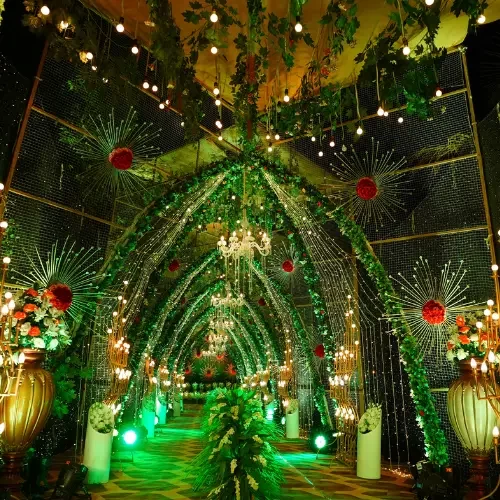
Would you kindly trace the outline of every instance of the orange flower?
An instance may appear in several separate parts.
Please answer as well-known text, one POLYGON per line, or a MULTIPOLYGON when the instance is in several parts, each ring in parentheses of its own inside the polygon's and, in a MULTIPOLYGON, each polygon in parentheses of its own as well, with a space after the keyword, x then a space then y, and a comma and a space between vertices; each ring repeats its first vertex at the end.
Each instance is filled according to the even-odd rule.
POLYGON ((49 290, 47 290, 43 293, 42 298, 46 299, 50 301, 50 300, 54 299, 55 295, 49 290))
POLYGON ((464 344, 469 344, 470 342, 470 340, 468 336, 466 335, 459 335, 458 337, 461 343, 464 344))
POLYGON ((460 327, 466 326, 465 325, 465 318, 462 316, 457 316, 456 319, 456 325, 460 327))
POLYGON ((28 332, 28 335, 32 337, 36 337, 40 335, 41 333, 40 328, 36 326, 34 326, 30 328, 28 332))
POLYGON ((470 328, 466 326, 460 326, 459 328, 459 332, 465 334, 469 332, 470 328))
POLYGON ((26 318, 26 313, 21 311, 16 311, 14 314, 14 318, 20 320, 22 320, 26 318))
POLYGON ((28 295, 34 297, 38 297, 38 293, 35 289, 31 288, 29 288, 29 289, 25 291, 25 295, 28 295))
POLYGON ((487 341, 488 339, 488 335, 486 333, 482 333, 484 334, 481 334, 480 339, 482 341, 487 341))
POLYGON ((447 346, 447 350, 452 350, 455 346, 455 344, 453 342, 449 341, 448 340, 447 346))
POLYGON ((38 307, 34 304, 25 304, 23 308, 23 311, 26 313, 30 313, 35 311, 38 307))

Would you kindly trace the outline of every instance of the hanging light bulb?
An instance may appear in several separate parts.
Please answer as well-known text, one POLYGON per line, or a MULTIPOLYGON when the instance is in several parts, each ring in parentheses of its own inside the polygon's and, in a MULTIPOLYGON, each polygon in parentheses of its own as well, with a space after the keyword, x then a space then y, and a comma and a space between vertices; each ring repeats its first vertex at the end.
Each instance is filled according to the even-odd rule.
POLYGON ((356 131, 357 135, 362 135, 363 133, 363 129, 360 124, 359 126, 358 124, 358 127, 356 131))
POLYGON ((296 16, 296 18, 295 31, 299 33, 302 32, 303 27, 301 23, 300 22, 300 16, 296 16))
POLYGON ((185 122, 183 121, 182 120, 180 124, 182 128, 183 127, 185 126, 185 122))
POLYGON ((388 111, 384 111, 384 117, 388 117, 389 114, 388 111))
POLYGON ((221 104, 221 100, 220 99, 216 99, 215 101, 215 105, 218 106, 222 105, 221 104))
POLYGON ((319 157, 323 157, 323 151, 319 151, 318 154, 319 157))
POLYGON ((269 143, 268 147, 268 151, 270 154, 273 150, 272 144, 270 143, 269 143))
POLYGON ((105 77, 104 76, 102 80, 105 84, 108 83, 109 80, 105 77))
POLYGON ((135 39, 131 48, 131 52, 135 55, 137 55, 139 52, 139 48, 137 39, 136 41, 135 39))
POLYGON ((434 4, 434 0, 425 0, 425 4, 428 6, 432 6, 434 4))
POLYGON ((87 51, 86 56, 86 57, 88 60, 92 60, 94 56, 92 52, 91 51, 87 51))
POLYGON ((482 14, 478 17, 477 22, 479 24, 484 24, 486 20, 486 16, 485 18, 484 14, 482 14))
POLYGON ((399 124, 400 123, 403 123, 404 120, 403 117, 400 116, 398 119, 399 124))
POLYGON ((223 125, 221 121, 220 120, 216 120, 215 125, 220 129, 222 129, 223 125))
POLYGON ((383 116, 384 114, 384 108, 383 110, 382 106, 379 106, 378 110, 377 111, 377 115, 379 116, 383 116))
POLYGON ((408 44, 408 42, 406 38, 403 38, 403 47, 402 51, 405 56, 409 56, 409 55, 411 52, 411 50, 408 44))
POLYGON ((122 17, 120 17, 119 22, 116 26, 116 28, 117 32, 122 33, 123 33, 125 29, 124 24, 124 18, 122 17))
POLYGON ((152 90, 153 92, 157 92, 158 91, 158 87, 156 84, 152 86, 152 90))
POLYGON ((334 147, 335 146, 335 142, 333 138, 332 138, 329 144, 330 147, 334 147))
POLYGON ((159 103, 159 108, 163 110, 165 108, 165 104, 162 102, 159 103))
POLYGON ((91 68, 93 71, 97 71, 97 66, 93 65, 92 64, 91 68))
POLYGON ((214 23, 216 23, 218 20, 218 16, 215 10, 214 10, 210 16, 210 21, 214 23))
POLYGON ((148 89, 150 86, 149 82, 146 80, 145 80, 142 85, 144 89, 148 89))
POLYGON ((166 99, 165 104, 167 106, 171 105, 170 104, 170 100, 168 99, 166 99))
POLYGON ((311 139, 312 142, 315 142, 316 140, 315 136, 312 136, 311 139))
POLYGON ((277 132, 275 135, 275 139, 277 142, 280 138, 280 136, 277 132))
POLYGON ((289 102, 290 100, 290 98, 288 94, 288 89, 285 89, 284 100, 284 102, 289 102))
POLYGON ((217 96, 220 94, 220 89, 218 87, 218 82, 216 82, 218 81, 214 82, 214 86, 213 93, 216 97, 217 96))
POLYGON ((215 55, 216 53, 217 55, 218 50, 216 46, 212 46, 211 49, 211 53, 215 55))
POLYGON ((62 31, 68 28, 69 24, 69 23, 65 21, 61 21, 59 24, 59 29, 62 31))
POLYGON ((267 132, 266 139, 267 140, 269 141, 271 138, 270 134, 268 133, 267 132))
POLYGON ((222 134, 219 134, 218 139, 220 141, 224 140, 223 139, 223 138, 222 134))
POLYGON ((437 87, 435 92, 435 96, 437 97, 441 97, 443 94, 443 93, 440 87, 437 87))
POLYGON ((43 5, 40 10, 40 13, 45 16, 49 15, 50 13, 50 9, 47 5, 43 5))

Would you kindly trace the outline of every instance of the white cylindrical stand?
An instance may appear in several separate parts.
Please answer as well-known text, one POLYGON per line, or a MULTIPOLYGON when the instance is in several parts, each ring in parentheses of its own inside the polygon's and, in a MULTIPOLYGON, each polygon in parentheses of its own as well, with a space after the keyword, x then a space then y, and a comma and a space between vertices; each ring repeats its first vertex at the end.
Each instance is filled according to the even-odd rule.
POLYGON ((381 436, 382 426, 380 421, 378 425, 373 431, 363 434, 358 431, 357 438, 357 476, 364 479, 380 479, 381 475, 381 436))
POLYGON ((158 414, 159 422, 160 425, 165 425, 167 422, 167 406, 162 404, 160 404, 160 409, 158 414))
POLYGON ((161 407, 161 405, 160 401, 157 396, 155 403, 155 409, 156 415, 160 416, 159 415, 161 407))
POLYGON ((181 414, 181 408, 180 401, 178 401, 174 399, 173 406, 173 416, 175 417, 179 417, 181 414))
POLYGON ((112 431, 105 434, 97 432, 89 422, 87 426, 83 463, 88 469, 87 480, 88 484, 103 484, 109 482, 110 470, 110 464, 112 447, 113 435, 112 431))
POLYGON ((151 439, 152 438, 154 438, 155 422, 155 412, 147 409, 143 407, 142 410, 142 424, 147 430, 147 437, 151 439))
POLYGON ((286 413, 286 422, 285 426, 286 430, 286 439, 299 439, 299 409, 298 409, 292 413, 286 413))
POLYGON ((183 399, 184 399, 183 395, 181 395, 180 400, 180 411, 183 412, 184 412, 184 403, 183 399))

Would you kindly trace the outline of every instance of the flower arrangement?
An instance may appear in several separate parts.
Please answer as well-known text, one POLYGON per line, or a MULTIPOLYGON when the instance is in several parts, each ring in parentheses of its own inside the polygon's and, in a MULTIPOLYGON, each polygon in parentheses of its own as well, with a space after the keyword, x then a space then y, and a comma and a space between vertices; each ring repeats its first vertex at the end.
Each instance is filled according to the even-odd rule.
POLYGON ((65 312, 71 304, 71 299, 68 303, 68 295, 64 289, 64 285, 57 285, 38 291, 33 288, 18 293, 14 299, 16 306, 14 310, 12 327, 19 333, 19 346, 34 349, 45 349, 49 351, 61 350, 71 343, 71 338, 64 318, 65 312))
POLYGON ((479 357, 483 355, 480 350, 480 344, 487 341, 486 333, 483 331, 483 327, 478 328, 478 325, 483 317, 483 311, 475 311, 462 316, 457 316, 456 320, 456 324, 449 329, 450 336, 447 342, 447 351, 446 356, 449 361, 454 361, 456 358, 458 361, 474 357, 479 357))
POLYGON ((109 433, 113 430, 114 426, 114 421, 113 412, 111 408, 105 404, 101 402, 96 402, 90 407, 89 412, 89 422, 93 429, 99 433, 105 434, 109 433))
POLYGON ((276 498, 280 498, 280 485, 283 480, 280 464, 278 463, 276 449, 268 442, 281 436, 274 423, 267 421, 264 417, 260 401, 255 398, 255 392, 238 389, 217 389, 208 394, 205 406, 202 427, 205 448, 194 460, 195 478, 194 489, 203 492, 206 498, 215 498, 219 500, 242 500, 276 498))
POLYGON ((297 399, 291 399, 290 398, 289 403, 286 409, 288 414, 290 414, 294 413, 298 410, 299 406, 299 400, 297 399))
POLYGON ((382 416, 382 412, 381 405, 379 404, 370 403, 367 409, 361 418, 358 424, 358 429, 361 434, 366 434, 374 430, 381 422, 382 416))

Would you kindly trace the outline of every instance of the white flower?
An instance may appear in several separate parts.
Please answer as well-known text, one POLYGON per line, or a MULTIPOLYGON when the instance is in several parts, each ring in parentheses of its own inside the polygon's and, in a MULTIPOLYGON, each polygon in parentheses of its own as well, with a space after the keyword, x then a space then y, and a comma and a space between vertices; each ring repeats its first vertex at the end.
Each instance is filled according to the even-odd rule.
POLYGON ((20 329, 20 333, 22 336, 26 336, 27 335, 29 330, 31 327, 31 323, 29 322, 24 322, 20 329))
POLYGON ((463 359, 467 358, 467 352, 463 349, 459 348, 457 352, 457 357, 459 360, 463 360, 463 359))
POLYGON ((470 340, 475 342, 479 340, 479 338, 478 334, 471 334, 470 336, 470 340))
POLYGON ((449 361, 453 361, 455 357, 455 354, 453 350, 448 350, 446 354, 447 360, 449 361))
POLYGON ((39 322, 47 316, 47 311, 43 309, 39 308, 38 309, 34 311, 34 315, 36 323, 37 322, 39 322))
POLYGON ((47 350, 55 350, 57 347, 59 343, 59 341, 55 338, 53 338, 50 342, 47 348, 49 349, 47 350))
POLYGON ((38 349, 44 349, 45 347, 45 343, 43 339, 39 337, 35 337, 33 340, 34 347, 38 349))

